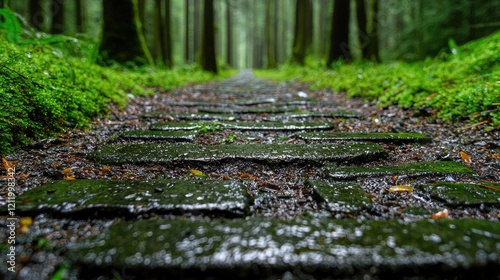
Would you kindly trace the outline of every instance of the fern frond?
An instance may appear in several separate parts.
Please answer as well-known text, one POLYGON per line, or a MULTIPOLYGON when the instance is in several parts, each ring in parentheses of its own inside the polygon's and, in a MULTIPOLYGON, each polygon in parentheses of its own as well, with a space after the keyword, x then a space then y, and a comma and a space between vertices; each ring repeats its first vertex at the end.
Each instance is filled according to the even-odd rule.
POLYGON ((6 37, 9 42, 14 43, 19 43, 21 39, 22 28, 14 12, 13 12, 9 9, 5 8, 1 8, 3 9, 0 9, 0 30, 2 29, 6 31, 6 37))

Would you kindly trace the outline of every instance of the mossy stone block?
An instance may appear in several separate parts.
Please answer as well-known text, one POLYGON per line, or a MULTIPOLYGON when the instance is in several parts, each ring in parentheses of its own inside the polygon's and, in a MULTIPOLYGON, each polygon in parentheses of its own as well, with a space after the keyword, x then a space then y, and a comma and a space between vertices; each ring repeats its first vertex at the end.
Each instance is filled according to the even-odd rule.
POLYGON ((182 142, 187 142, 194 141, 198 133, 189 131, 158 131, 147 130, 143 131, 128 131, 123 133, 120 137, 127 139, 134 139, 155 140, 175 141, 182 142))
POLYGON ((185 161, 192 162, 218 162, 228 160, 242 160, 273 163, 301 162, 305 163, 344 162, 368 161, 386 157, 387 153, 381 146, 374 144, 356 144, 344 145, 324 144, 318 145, 296 144, 291 145, 275 144, 232 144, 203 146, 205 145, 187 144, 153 143, 155 144, 134 144, 105 146, 98 150, 93 152, 91 156, 94 160, 102 163, 113 164, 131 163, 135 164, 148 163, 168 163, 185 161))
POLYGON ((451 161, 439 161, 437 162, 423 162, 403 164, 395 166, 365 167, 343 167, 329 166, 325 167, 324 171, 327 176, 337 179, 354 179, 358 177, 398 175, 419 176, 431 176, 454 175, 476 176, 476 173, 463 164, 451 161))
POLYGON ((495 205, 500 206, 500 189, 495 190, 495 188, 487 188, 487 184, 483 185, 479 184, 479 185, 464 183, 459 183, 442 182, 433 184, 420 186, 418 187, 426 192, 430 193, 432 197, 443 201, 449 205, 495 205))
POLYGON ((296 110, 296 108, 284 107, 277 107, 279 108, 271 107, 240 107, 236 108, 198 108, 198 112, 202 113, 219 114, 279 114, 296 110))
POLYGON ((428 142, 432 140, 430 137, 424 134, 407 132, 397 133, 328 133, 302 133, 298 135, 298 137, 305 140, 328 141, 346 140, 349 141, 365 141, 388 142, 392 142, 396 143, 403 142, 428 142))
POLYGON ((390 275, 402 278, 413 276, 418 272, 419 276, 445 275, 451 278, 467 275, 486 275, 498 270, 500 242, 500 223, 494 221, 474 220, 425 220, 407 223, 396 221, 372 221, 336 220, 325 218, 301 218, 289 221, 264 218, 248 218, 231 220, 213 219, 163 219, 122 222, 112 226, 104 232, 70 248, 69 257, 74 263, 85 267, 80 276, 86 279, 99 276, 113 270, 124 269, 130 275, 139 275, 154 279, 161 277, 216 278, 226 274, 239 279, 275 279, 287 272, 317 278, 362 278, 367 275, 378 278, 390 275))
POLYGON ((150 126, 150 130, 162 130, 166 131, 185 130, 202 130, 204 126, 208 127, 214 127, 218 129, 226 129, 252 131, 290 131, 313 130, 327 130, 332 129, 335 127, 333 123, 325 122, 256 122, 214 122, 205 124, 197 122, 167 122, 165 123, 157 123, 150 126))
POLYGON ((329 210, 333 212, 355 213, 362 210, 371 208, 372 203, 367 194, 362 188, 362 187, 355 183, 345 182, 337 182, 317 181, 316 180, 308 182, 313 188, 315 194, 325 202, 329 210))
POLYGON ((145 181, 134 180, 126 181, 104 180, 91 180, 59 181, 40 186, 24 193, 17 198, 21 202, 16 210, 20 213, 44 213, 82 215, 90 217, 107 216, 134 216, 147 213, 164 214, 180 214, 187 213, 218 214, 230 216, 242 216, 248 211, 248 203, 250 199, 243 184, 235 181, 217 181, 205 179, 189 180, 178 180, 168 179, 145 181))

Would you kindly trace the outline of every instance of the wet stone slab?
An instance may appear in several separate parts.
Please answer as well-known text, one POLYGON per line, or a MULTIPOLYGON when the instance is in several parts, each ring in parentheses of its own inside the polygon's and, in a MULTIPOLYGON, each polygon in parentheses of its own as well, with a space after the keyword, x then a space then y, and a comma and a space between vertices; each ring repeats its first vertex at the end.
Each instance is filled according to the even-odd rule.
POLYGON ((329 210, 333 212, 354 213, 358 212, 364 209, 371 209, 372 203, 367 194, 358 184, 350 182, 337 182, 317 181, 316 180, 308 182, 313 188, 315 195, 325 202, 329 210))
POLYGON ((324 171, 326 175, 332 178, 345 180, 354 179, 358 177, 398 175, 419 176, 432 176, 455 175, 475 176, 476 173, 463 164, 451 161, 441 161, 437 162, 423 162, 403 164, 396 166, 385 166, 366 168, 368 167, 343 167, 329 166, 325 167, 324 171))
POLYGON ((500 206, 500 189, 490 186, 487 183, 478 185, 465 183, 457 183, 442 182, 429 185, 418 186, 419 188, 426 192, 430 193, 431 197, 444 201, 446 204, 455 206, 460 205, 491 205, 500 206))
POLYGON ((30 214, 49 213, 57 215, 81 215, 86 217, 119 216, 136 216, 142 214, 203 214, 231 216, 243 216, 247 211, 250 198, 244 185, 235 181, 217 181, 201 179, 197 180, 178 180, 168 179, 145 181, 119 181, 102 179, 104 180, 88 180, 60 181, 44 185, 28 191, 17 197, 19 204, 15 212, 30 214))
POLYGON ((202 113, 219 114, 279 114, 287 112, 291 112, 298 109, 295 108, 285 107, 274 108, 276 107, 241 107, 239 108, 198 108, 198 112, 202 113))
POLYGON ((177 142, 192 142, 196 138, 198 134, 197 132, 183 131, 157 131, 147 130, 145 131, 131 131, 125 132, 120 136, 125 139, 133 139, 156 140, 161 140, 177 142))
POLYGON ((111 270, 126 270, 128 275, 140 275, 145 279, 155 279, 159 277, 192 277, 215 278, 230 275, 235 279, 271 279, 282 278, 284 274, 301 278, 325 278, 352 278, 360 279, 364 276, 379 277, 383 279, 390 277, 402 278, 416 276, 430 278, 444 275, 448 278, 469 276, 480 279, 498 270, 500 243, 500 222, 477 220, 424 220, 408 223, 396 221, 374 221, 336 220, 325 218, 299 219, 284 221, 278 219, 248 218, 229 220, 162 219, 121 222, 112 226, 106 231, 70 248, 69 255, 73 262, 84 267, 79 276, 85 279, 109 274, 111 270))
POLYGON ((232 121, 238 118, 238 115, 224 114, 207 114, 209 113, 201 114, 172 114, 160 112, 156 112, 154 113, 150 113, 142 115, 141 117, 147 119, 155 119, 168 118, 177 120, 200 121, 232 121))
POLYGON ((366 141, 387 142, 391 142, 395 143, 402 142, 417 142, 419 143, 428 142, 432 140, 428 135, 417 133, 403 132, 401 133, 303 133, 298 135, 298 137, 305 140, 326 141, 348 140, 357 141, 366 141))
POLYGON ((386 152, 381 146, 374 144, 358 144, 344 145, 324 144, 318 145, 296 144, 291 145, 275 144, 234 144, 205 146, 193 144, 180 144, 159 143, 155 144, 138 144, 106 146, 92 153, 91 158, 98 162, 110 164, 132 163, 136 164, 147 163, 155 163, 164 164, 183 161, 194 162, 218 162, 228 160, 243 160, 260 162, 275 163, 299 162, 308 163, 340 162, 344 163, 349 162, 376 160, 387 156, 386 152))
POLYGON ((185 130, 203 130, 205 126, 208 129, 224 129, 241 130, 264 131, 290 131, 313 130, 329 130, 335 127, 334 123, 326 122, 211 122, 204 123, 196 122, 169 122, 165 123, 157 123, 150 126, 150 130, 162 130, 166 131, 185 130))
POLYGON ((285 114, 284 116, 290 118, 320 118, 318 117, 327 118, 360 118, 363 116, 362 115, 356 112, 351 111, 337 110, 339 111, 323 112, 302 112, 285 114))

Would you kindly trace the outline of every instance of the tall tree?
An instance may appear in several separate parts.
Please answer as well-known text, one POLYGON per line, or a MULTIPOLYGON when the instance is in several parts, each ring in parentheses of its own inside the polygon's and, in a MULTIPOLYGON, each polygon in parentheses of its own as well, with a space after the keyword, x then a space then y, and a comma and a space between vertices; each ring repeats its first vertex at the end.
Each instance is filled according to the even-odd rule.
POLYGON ((81 0, 75 0, 75 13, 76 18, 75 22, 76 24, 76 28, 77 32, 81 33, 85 32, 85 6, 83 1, 81 0))
POLYGON ((349 46, 349 24, 350 4, 350 0, 335 0, 334 4, 334 8, 332 17, 332 25, 329 54, 327 60, 327 65, 329 68, 335 60, 342 59, 346 61, 351 61, 351 56, 349 46))
POLYGON ((51 0, 51 4, 50 8, 51 10, 52 20, 50 32, 53 34, 60 34, 64 32, 64 4, 63 0, 51 0))
POLYGON ((102 58, 100 64, 108 64, 113 62, 124 63, 130 63, 138 65, 152 64, 151 56, 146 46, 143 34, 139 28, 140 24, 138 14, 137 0, 106 0, 102 2, 103 4, 103 22, 102 39, 99 48, 99 53, 102 58))
POLYGON ((272 21, 271 15, 274 14, 272 10, 271 1, 272 0, 266 0, 266 8, 265 6, 266 14, 266 22, 265 26, 266 30, 266 40, 267 62, 267 68, 276 68, 275 45, 274 41, 275 35, 276 34, 273 34, 274 29, 274 25, 272 21))
MULTIPOLYGON (((369 12, 370 10, 368 21, 368 28, 367 26, 368 36, 369 40, 367 50, 367 58, 375 62, 380 62, 379 48, 378 27, 378 22, 379 0, 370 0, 370 7, 369 12)), ((422 1, 419 1, 421 6, 422 1)))
POLYGON ((199 61, 200 57, 201 43, 200 45, 201 34, 200 30, 203 24, 204 23, 200 20, 202 16, 201 9, 201 0, 191 0, 194 2, 193 5, 193 12, 194 16, 193 17, 193 51, 194 59, 195 61, 199 61))
POLYGON ((361 53, 362 59, 369 59, 368 48, 369 42, 367 26, 368 22, 367 21, 367 15, 366 6, 365 4, 366 0, 356 0, 356 14, 358 29, 358 38, 361 50, 361 53))
POLYGON ((43 10, 43 1, 41 0, 30 0, 28 10, 29 8, 29 14, 30 24, 35 28, 38 30, 42 30, 43 29, 44 19, 45 21, 43 10))
POLYGON ((171 43, 170 20, 170 0, 155 0, 154 4, 153 19, 153 54, 155 62, 158 65, 166 66, 168 68, 172 67, 173 64, 172 59, 171 43), (162 16, 162 11, 164 13, 162 16))
POLYGON ((203 19, 202 41, 201 54, 201 64, 203 69, 210 72, 217 73, 217 67, 215 49, 215 42, 214 21, 214 17, 213 0, 204 0, 203 19))
POLYGON ((310 13, 312 10, 310 0, 297 0, 295 14, 296 12, 295 21, 294 37, 293 44, 291 61, 303 65, 307 50, 312 40, 311 34, 308 34, 313 30, 307 29, 311 27, 310 13))
POLYGON ((172 43, 171 22, 171 5, 170 0, 165 0, 165 7, 164 11, 165 13, 164 18, 165 34, 164 53, 165 65, 169 68, 173 67, 172 48, 172 43))
POLYGON ((233 30, 232 9, 229 0, 226 0, 226 31, 227 35, 226 46, 226 61, 228 65, 233 66, 234 66, 233 59, 233 30))
POLYGON ((185 21, 184 25, 185 29, 185 44, 184 51, 185 59, 186 63, 191 61, 190 50, 191 46, 190 41, 191 32, 190 31, 190 6, 191 0, 187 0, 183 3, 185 3, 185 21))

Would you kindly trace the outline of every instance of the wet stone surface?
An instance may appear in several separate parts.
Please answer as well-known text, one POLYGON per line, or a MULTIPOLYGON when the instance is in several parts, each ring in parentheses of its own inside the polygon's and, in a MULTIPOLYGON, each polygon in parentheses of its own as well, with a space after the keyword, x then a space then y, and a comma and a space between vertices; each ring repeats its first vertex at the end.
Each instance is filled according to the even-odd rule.
POLYGON ((134 180, 125 181, 107 180, 80 180, 70 181, 64 180, 42 186, 24 193, 17 198, 22 202, 16 211, 23 214, 46 213, 77 217, 100 217, 137 216, 141 214, 209 214, 224 215, 229 217, 244 215, 248 210, 248 204, 250 199, 243 184, 233 181, 218 181, 202 179, 194 180, 178 180, 165 179, 161 180, 142 181, 134 180))
POLYGON ((359 177, 376 176, 401 175, 412 176, 422 176, 445 175, 457 175, 474 176, 476 173, 463 164, 451 161, 440 161, 438 162, 424 162, 404 164, 393 166, 365 167, 354 166, 352 167, 339 167, 331 166, 324 169, 326 175, 332 178, 339 179, 354 179, 359 177))
POLYGON ((443 182, 430 185, 419 186, 419 188, 428 193, 434 198, 442 200, 449 205, 493 205, 500 206, 500 189, 492 187, 487 184, 478 184, 456 183, 443 182))
POLYGON ((500 262, 500 223, 479 220, 449 220, 431 221, 425 220, 409 223, 394 221, 366 221, 322 219, 299 219, 292 221, 283 221, 276 219, 251 218, 249 219, 223 220, 161 219, 123 222, 71 249, 70 255, 75 262, 88 268, 80 272, 84 278, 105 275, 114 268, 125 267, 130 275, 138 273, 142 276, 212 277, 230 274, 236 278, 246 278, 257 277, 262 279, 287 273, 299 278, 312 272, 319 277, 362 277, 366 275, 376 276, 409 277, 417 275, 430 277, 443 274, 451 278, 464 275, 479 277, 496 270, 491 266, 500 262))
POLYGON ((356 183, 340 182, 314 181, 310 181, 309 183, 312 187, 315 193, 319 198, 321 200, 325 202, 328 209, 333 212, 354 213, 364 209, 369 209, 372 205, 367 193, 356 183))
POLYGON ((93 153, 92 158, 98 162, 108 164, 135 163, 134 164, 154 163, 163 164, 181 161, 215 163, 220 161, 235 160, 254 161, 272 163, 283 163, 304 162, 321 164, 325 162, 350 162, 375 160, 383 158, 388 154, 377 144, 358 144, 344 145, 324 144, 318 145, 296 144, 292 145, 270 144, 233 144, 204 146, 193 144, 181 144, 159 143, 157 144, 140 144, 105 146, 93 153))
POLYGON ((166 131, 185 130, 220 130, 224 129, 239 130, 244 130, 259 131, 263 130, 270 131, 290 131, 313 130, 328 130, 334 128, 334 124, 326 122, 319 123, 313 122, 246 122, 214 122, 210 123, 182 122, 169 122, 165 123, 157 123, 150 126, 150 130, 162 130, 166 131))
POLYGON ((428 142, 432 140, 430 137, 424 134, 416 133, 302 133, 297 136, 305 140, 332 141, 344 140, 357 141, 389 142, 395 143, 408 142, 415 142, 419 143, 428 142))
POLYGON ((160 131, 146 130, 144 131, 131 131, 125 132, 120 136, 125 139, 135 139, 158 140, 166 140, 176 142, 192 142, 196 137, 198 133, 197 132, 179 131, 160 131))

